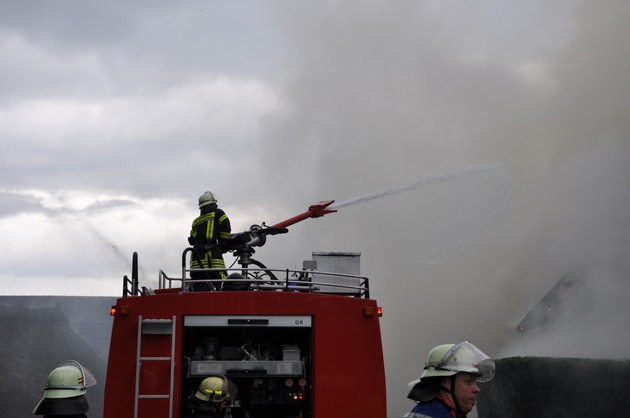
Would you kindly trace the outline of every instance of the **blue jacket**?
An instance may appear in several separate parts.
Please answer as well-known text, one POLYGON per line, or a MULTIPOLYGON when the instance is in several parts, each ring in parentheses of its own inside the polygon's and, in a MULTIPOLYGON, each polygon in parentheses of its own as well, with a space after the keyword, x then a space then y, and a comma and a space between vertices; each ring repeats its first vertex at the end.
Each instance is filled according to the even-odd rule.
POLYGON ((412 410, 404 415, 403 418, 453 418, 448 408, 443 404, 436 399, 430 400, 432 401, 418 403, 412 410))

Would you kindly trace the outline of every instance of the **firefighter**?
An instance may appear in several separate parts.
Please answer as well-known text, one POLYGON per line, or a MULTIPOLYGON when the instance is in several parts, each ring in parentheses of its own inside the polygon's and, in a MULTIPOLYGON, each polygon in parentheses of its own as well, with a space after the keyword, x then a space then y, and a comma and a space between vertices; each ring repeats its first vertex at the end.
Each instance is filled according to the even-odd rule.
POLYGON ((44 396, 37 405, 32 413, 35 415, 42 415, 46 418, 57 417, 65 417, 86 418, 85 413, 89 410, 89 406, 85 396, 87 387, 95 385, 96 381, 94 377, 90 371, 74 360, 70 360, 61 364, 50 373, 48 379, 47 384, 44 390, 44 396))
MULTIPOLYGON (((194 250, 191 259, 191 269, 212 268, 226 269, 222 253, 226 252, 224 244, 230 239, 231 229, 229 218, 217 205, 217 201, 213 193, 207 191, 199 197, 200 216, 194 219, 188 240, 194 250)), ((226 271, 199 272, 192 271, 191 280, 223 279, 227 276, 226 271)), ((214 290, 215 286, 210 282, 192 283, 193 291, 214 290)))
POLYGON ((445 344, 434 347, 428 354, 423 373, 419 379, 409 383, 409 389, 408 398, 417 402, 416 406, 409 412, 405 414, 403 418, 464 418, 473 408, 480 389, 477 382, 487 382, 494 376, 495 366, 493 361, 476 347, 468 341, 463 341, 457 344, 445 344))
POLYGON ((219 418, 226 407, 227 401, 232 401, 237 397, 238 390, 235 384, 222 375, 216 375, 205 378, 201 383, 198 389, 193 396, 191 396, 188 402, 188 406, 191 411, 188 417, 203 418, 219 418))

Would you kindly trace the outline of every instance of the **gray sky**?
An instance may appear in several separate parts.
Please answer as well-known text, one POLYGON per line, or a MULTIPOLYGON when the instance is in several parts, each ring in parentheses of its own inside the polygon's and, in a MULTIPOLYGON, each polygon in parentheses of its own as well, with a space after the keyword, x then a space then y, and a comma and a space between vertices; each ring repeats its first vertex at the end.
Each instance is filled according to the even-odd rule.
MULTIPOLYGON (((2 294, 120 295, 122 275, 130 274, 131 253, 139 252, 142 284, 156 288, 159 269, 176 277, 199 193, 212 189, 237 231, 264 222, 273 224, 301 212, 320 200, 345 201, 381 193, 385 196, 340 208, 338 213, 292 226, 288 235, 271 237, 255 257, 273 267, 299 267, 312 251, 361 251, 363 273, 371 278, 373 294, 384 308, 383 327, 391 415, 408 410, 403 391, 421 370, 427 350, 435 345, 467 338, 493 356, 505 352, 523 354, 511 346, 515 326, 566 271, 580 269, 597 280, 597 292, 589 299, 590 327, 602 333, 598 307, 628 292, 630 141, 630 58, 627 53, 629 6, 626 1, 449 2, 417 1, 303 2, 112 1, 0 2, 0 139, 0 237, 2 294), (615 292, 603 291, 612 279, 615 292)), ((562 355, 569 352, 561 342, 552 349, 537 348, 535 355, 562 355)), ((574 355, 597 356, 601 347, 589 346, 574 355)))

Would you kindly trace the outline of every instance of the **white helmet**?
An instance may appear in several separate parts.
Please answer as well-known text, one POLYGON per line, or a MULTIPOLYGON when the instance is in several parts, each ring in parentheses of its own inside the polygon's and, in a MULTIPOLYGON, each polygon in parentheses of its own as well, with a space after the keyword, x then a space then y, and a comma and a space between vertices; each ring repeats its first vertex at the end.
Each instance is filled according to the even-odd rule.
POLYGON ((86 392, 86 388, 95 385, 96 381, 92 373, 86 368, 72 359, 61 364, 50 373, 44 391, 44 396, 35 408, 33 413, 36 415, 69 415, 87 412, 89 408, 88 404, 84 396, 86 392))
POLYGON ((212 192, 208 191, 205 192, 205 193, 200 196, 198 201, 199 205, 199 208, 214 203, 218 202, 217 201, 212 192))
POLYGON ((466 372, 475 374, 479 376, 477 380, 480 382, 487 382, 494 376, 495 366, 494 362, 480 350, 468 341, 463 341, 457 344, 446 344, 435 347, 429 352, 423 373, 420 379, 437 376, 450 376, 462 372, 466 372))
POLYGON ((86 392, 86 388, 95 385, 96 381, 92 373, 75 360, 70 360, 61 364, 50 373, 45 390, 44 398, 67 398, 84 395, 86 392))
POLYGON ((445 344, 437 346, 430 350, 425 365, 424 370, 420 378, 409 383, 408 388, 408 397, 415 400, 422 401, 428 396, 435 394, 439 391, 439 386, 430 384, 436 380, 430 378, 437 377, 441 377, 452 376, 462 372, 471 373, 478 375, 477 381, 482 382, 487 382, 493 378, 495 371, 495 363, 486 355, 480 350, 468 341, 463 341, 457 344, 445 344))

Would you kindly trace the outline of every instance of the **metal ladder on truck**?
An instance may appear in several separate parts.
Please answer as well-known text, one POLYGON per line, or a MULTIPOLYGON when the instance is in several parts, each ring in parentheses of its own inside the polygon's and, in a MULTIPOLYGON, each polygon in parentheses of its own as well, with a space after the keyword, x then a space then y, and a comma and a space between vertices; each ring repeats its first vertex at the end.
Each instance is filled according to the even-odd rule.
POLYGON ((173 414, 174 375, 175 367, 176 316, 171 319, 145 319, 139 314, 138 321, 137 350, 136 365, 135 397, 134 402, 134 418, 138 418, 139 404, 141 399, 169 399, 169 410, 168 417, 172 418, 173 414), (141 386, 141 369, 143 362, 170 362, 170 376, 163 376, 164 380, 169 382, 169 388, 168 393, 148 394, 140 394, 141 386), (160 342, 160 346, 170 345, 170 354, 163 356, 142 356, 142 347, 143 337, 148 339, 148 336, 156 336, 160 339, 167 339, 170 335, 170 344, 166 341, 160 342))

